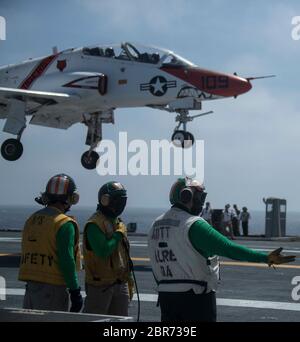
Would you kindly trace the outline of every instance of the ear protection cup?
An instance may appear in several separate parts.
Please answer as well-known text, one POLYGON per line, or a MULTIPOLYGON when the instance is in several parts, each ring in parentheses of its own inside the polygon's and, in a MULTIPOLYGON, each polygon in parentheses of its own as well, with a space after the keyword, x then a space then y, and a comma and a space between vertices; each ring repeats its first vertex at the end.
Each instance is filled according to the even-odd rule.
POLYGON ((193 194, 192 190, 188 188, 185 188, 181 190, 180 195, 180 201, 184 204, 185 204, 189 203, 192 199, 193 198, 193 194))
POLYGON ((78 193, 74 192, 70 197, 70 204, 72 205, 76 205, 79 201, 80 196, 79 195, 78 193))
POLYGON ((107 207, 110 203, 110 195, 108 194, 104 194, 103 196, 102 194, 100 201, 102 206, 107 207))
POLYGON ((43 204, 46 205, 48 202, 48 197, 45 192, 43 193, 41 193, 41 199, 43 204))

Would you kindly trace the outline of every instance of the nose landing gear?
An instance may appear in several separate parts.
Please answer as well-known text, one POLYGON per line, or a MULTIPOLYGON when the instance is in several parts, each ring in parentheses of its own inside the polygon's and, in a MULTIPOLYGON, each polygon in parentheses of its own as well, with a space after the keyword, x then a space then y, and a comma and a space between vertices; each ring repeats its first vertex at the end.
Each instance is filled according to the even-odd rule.
POLYGON ((175 130, 173 134, 171 139, 174 145, 178 147, 187 148, 191 147, 194 143, 194 136, 189 132, 188 132, 181 130, 175 130))
POLYGON ((193 134, 187 131, 187 122, 193 121, 195 118, 199 117, 213 113, 212 111, 192 116, 189 115, 189 111, 187 110, 176 110, 178 114, 176 118, 176 122, 179 122, 175 129, 171 139, 174 145, 177 146, 184 148, 188 148, 192 146, 194 144, 195 140, 193 134), (183 130, 179 130, 179 129, 181 125, 183 126, 183 130))

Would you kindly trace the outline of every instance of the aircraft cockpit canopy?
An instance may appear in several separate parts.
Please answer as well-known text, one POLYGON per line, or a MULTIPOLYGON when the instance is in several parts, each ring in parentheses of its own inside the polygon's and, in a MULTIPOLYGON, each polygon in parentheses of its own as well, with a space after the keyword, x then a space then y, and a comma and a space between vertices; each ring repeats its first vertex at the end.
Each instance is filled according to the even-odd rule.
POLYGON ((127 42, 119 45, 86 47, 81 51, 86 55, 102 57, 111 58, 119 60, 139 62, 163 66, 194 66, 194 64, 187 60, 175 54, 171 51, 154 47, 132 44, 127 42))

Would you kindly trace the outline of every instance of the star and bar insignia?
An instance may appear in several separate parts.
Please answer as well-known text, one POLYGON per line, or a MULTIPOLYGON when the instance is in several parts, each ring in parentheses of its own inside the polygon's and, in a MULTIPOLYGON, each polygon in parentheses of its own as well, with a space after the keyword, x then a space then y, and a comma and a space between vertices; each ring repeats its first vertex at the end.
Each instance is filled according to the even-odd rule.
POLYGON ((168 81, 162 76, 155 76, 155 77, 151 79, 149 83, 146 83, 140 84, 140 91, 150 91, 152 95, 157 96, 162 96, 166 94, 168 88, 174 88, 178 85, 176 81, 168 81))

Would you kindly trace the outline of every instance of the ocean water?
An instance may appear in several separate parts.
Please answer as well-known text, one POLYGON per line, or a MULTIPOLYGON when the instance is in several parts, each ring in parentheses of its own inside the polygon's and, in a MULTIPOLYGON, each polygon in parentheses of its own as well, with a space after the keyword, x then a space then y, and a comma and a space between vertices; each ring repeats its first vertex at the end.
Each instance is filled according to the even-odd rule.
MULTIPOLYGON (((29 216, 36 211, 43 207, 36 205, 38 206, 0 206, 0 229, 6 229, 23 230, 24 223, 29 216)), ((133 222, 137 223, 137 233, 147 233, 148 230, 151 224, 157 216, 161 215, 166 209, 130 208, 126 208, 121 216, 124 222, 127 223, 133 222)), ((82 231, 86 222, 89 218, 95 211, 96 207, 77 207, 73 206, 75 207, 67 214, 74 216, 79 224, 81 232, 82 231)))
MULTIPOLYGON (((32 213, 42 208, 38 206, 0 206, 0 229, 9 229, 22 230, 25 221, 32 213)), ((151 225, 155 218, 163 213, 167 209, 163 208, 127 208, 122 215, 123 222, 128 223, 133 222, 137 223, 137 233, 147 233, 151 225)), ((250 211, 252 217, 249 224, 249 234, 258 235, 264 234, 265 230, 265 211, 250 211)), ((95 207, 74 207, 68 214, 75 216, 80 226, 80 230, 82 231, 85 223, 90 216, 95 211, 95 207)), ((300 236, 300 212, 287 212, 287 235, 296 235, 300 236)))

